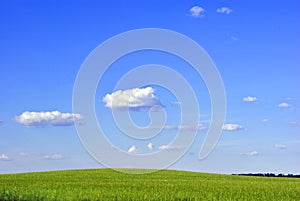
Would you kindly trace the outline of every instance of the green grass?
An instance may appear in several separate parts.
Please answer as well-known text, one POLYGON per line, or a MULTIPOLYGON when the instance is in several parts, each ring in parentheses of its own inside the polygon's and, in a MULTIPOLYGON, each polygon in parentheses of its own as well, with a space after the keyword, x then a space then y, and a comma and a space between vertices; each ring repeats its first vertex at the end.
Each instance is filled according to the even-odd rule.
POLYGON ((50 172, 0 175, 0 200, 57 200, 61 201, 66 200, 156 200, 203 200, 207 201, 218 200, 267 200, 285 201, 292 200, 300 200, 300 179, 294 178, 273 178, 253 177, 226 175, 211 174, 166 170, 156 172, 148 174, 126 174, 107 169, 92 169, 89 170, 54 171, 50 172))

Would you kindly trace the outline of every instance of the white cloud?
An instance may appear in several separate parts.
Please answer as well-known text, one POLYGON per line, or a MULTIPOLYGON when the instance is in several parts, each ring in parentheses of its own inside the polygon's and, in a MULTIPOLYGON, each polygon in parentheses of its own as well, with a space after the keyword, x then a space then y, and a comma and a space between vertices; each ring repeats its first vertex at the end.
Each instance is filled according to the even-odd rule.
POLYGON ((152 150, 154 145, 151 143, 150 143, 146 146, 150 149, 148 150, 152 150))
POLYGON ((281 102, 283 103, 278 104, 278 107, 283 108, 287 108, 291 106, 287 103, 285 102, 281 102))
POLYGON ((254 156, 258 155, 258 152, 254 150, 254 151, 247 152, 243 153, 240 153, 240 155, 250 156, 254 156))
POLYGON ((25 111, 27 112, 23 112, 20 116, 15 117, 15 121, 28 127, 35 127, 52 125, 53 126, 66 126, 73 125, 75 120, 76 121, 82 121, 83 117, 79 114, 67 113, 62 113, 58 111, 44 112, 33 112, 25 111))
POLYGON ((51 155, 47 155, 43 157, 46 159, 55 160, 59 160, 64 158, 65 157, 61 154, 53 154, 51 155))
POLYGON ((289 124, 293 125, 300 126, 300 121, 292 121, 288 122, 289 124))
POLYGON ((285 149, 286 147, 286 145, 280 144, 275 144, 275 148, 280 149, 285 149))
POLYGON ((20 152, 19 155, 25 157, 29 155, 23 152, 20 152))
POLYGON ((177 101, 173 102, 172 101, 171 106, 177 107, 182 105, 181 104, 181 103, 177 101))
POLYGON ((225 124, 222 126, 222 130, 227 131, 233 131, 242 130, 245 128, 243 126, 238 124, 234 124, 228 123, 229 124, 225 124))
POLYGON ((128 149, 128 153, 136 153, 138 149, 137 147, 133 145, 134 146, 132 146, 128 149))
POLYGON ((173 146, 167 145, 163 145, 159 147, 160 150, 175 151, 183 149, 185 149, 185 147, 183 146, 173 146))
POLYGON ((154 93, 154 89, 151 87, 147 87, 145 88, 136 88, 125 90, 120 90, 116 91, 111 94, 106 94, 104 98, 103 99, 104 104, 105 102, 105 107, 107 107, 113 109, 121 109, 128 108, 132 109, 149 108, 157 105, 161 105, 160 101, 159 101, 158 97, 156 97, 154 93))
POLYGON ((256 97, 248 96, 246 97, 244 97, 243 100, 245 102, 256 102, 257 100, 257 98, 256 97))
POLYGON ((178 126, 172 125, 165 125, 163 129, 170 130, 180 130, 178 129, 185 130, 203 130, 207 128, 204 124, 200 123, 199 122, 196 126, 192 125, 182 125, 178 126))
POLYGON ((265 118, 261 120, 263 123, 269 122, 269 119, 265 118))
POLYGON ((228 15, 232 12, 232 11, 233 10, 228 7, 221 7, 223 8, 218 8, 216 11, 219 13, 224 13, 228 15))
POLYGON ((196 17, 202 17, 204 12, 206 11, 201 7, 197 6, 193 6, 190 10, 189 9, 191 16, 198 18, 196 17))
POLYGON ((2 154, 1 156, 0 154, 0 160, 7 161, 11 159, 5 154, 2 154))
POLYGON ((239 38, 235 36, 231 36, 231 39, 235 41, 238 41, 239 39, 239 38))

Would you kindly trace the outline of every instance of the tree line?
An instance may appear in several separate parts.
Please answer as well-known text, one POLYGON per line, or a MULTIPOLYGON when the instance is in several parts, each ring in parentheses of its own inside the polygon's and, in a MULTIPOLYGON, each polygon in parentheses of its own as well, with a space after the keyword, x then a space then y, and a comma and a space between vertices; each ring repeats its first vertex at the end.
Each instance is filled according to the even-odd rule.
POLYGON ((233 174, 231 175, 246 176, 252 176, 267 177, 283 177, 296 178, 300 178, 300 175, 290 174, 285 174, 279 173, 281 174, 267 173, 243 173, 241 174, 233 174))

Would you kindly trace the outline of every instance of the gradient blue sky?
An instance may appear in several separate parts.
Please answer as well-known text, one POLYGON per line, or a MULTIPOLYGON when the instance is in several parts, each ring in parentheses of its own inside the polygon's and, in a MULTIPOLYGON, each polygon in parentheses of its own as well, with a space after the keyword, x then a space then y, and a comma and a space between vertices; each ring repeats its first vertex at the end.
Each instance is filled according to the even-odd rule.
MULTIPOLYGON (((0 104, 0 173, 101 167, 87 152, 81 144, 73 125, 57 126, 48 125, 29 127, 17 122, 15 118, 26 111, 35 112, 59 111, 63 113, 72 113, 72 91, 76 76, 85 58, 97 46, 114 35, 134 29, 145 28, 160 28, 169 29, 183 34, 194 40, 206 50, 215 63, 223 79, 227 98, 227 110, 226 123, 242 126, 232 131, 224 130, 218 145, 209 157, 202 161, 196 159, 206 130, 200 130, 193 145, 184 157, 170 168, 196 171, 226 173, 253 172, 300 173, 300 97, 299 88, 300 40, 299 13, 300 3, 294 0, 262 1, 257 0, 249 1, 234 0, 222 1, 217 0, 191 1, 159 0, 99 1, 13 1, 4 0, 0 2, 0 89, 1 93, 0 104), (190 9, 195 6, 201 7, 204 11, 199 13, 191 13, 190 9), (230 8, 229 13, 216 11, 224 7, 230 8), (248 101, 243 98, 252 97, 248 101)), ((202 116, 200 120, 204 125, 209 123, 210 114, 209 95, 201 79, 196 77, 192 70, 179 71, 185 65, 182 61, 167 54, 149 51, 130 55, 115 63, 104 79, 102 87, 98 87, 95 106, 98 116, 104 115, 109 117, 111 111, 101 100, 107 93, 111 93, 120 76, 132 67, 150 63, 158 63, 171 66, 189 79, 198 96, 202 116)), ((178 124, 178 108, 171 105, 177 99, 167 91, 156 86, 152 86, 155 90, 155 94, 163 104, 170 117, 167 123, 172 126, 178 124)), ((146 141, 137 145, 130 141, 120 140, 120 134, 113 124, 105 123, 105 129, 110 133, 118 133, 107 136, 125 150, 134 145, 142 152, 148 149, 146 141)), ((144 125, 147 120, 145 111, 136 112, 131 113, 137 124, 144 125)), ((163 137, 153 141, 154 149, 158 149, 169 141, 163 137)))

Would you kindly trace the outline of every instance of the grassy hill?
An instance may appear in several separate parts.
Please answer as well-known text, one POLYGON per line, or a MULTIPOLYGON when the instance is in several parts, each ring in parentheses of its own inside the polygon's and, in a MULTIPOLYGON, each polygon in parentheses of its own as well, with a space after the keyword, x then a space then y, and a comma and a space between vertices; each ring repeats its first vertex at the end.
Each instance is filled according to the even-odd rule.
POLYGON ((75 170, 34 173, 14 174, 0 175, 0 200, 102 200, 202 200, 277 200, 281 200, 285 201, 292 200, 300 200, 300 179, 294 178, 267 178, 212 174, 189 172, 168 170, 164 170, 148 174, 126 174, 107 169, 91 169, 89 170, 75 170))

